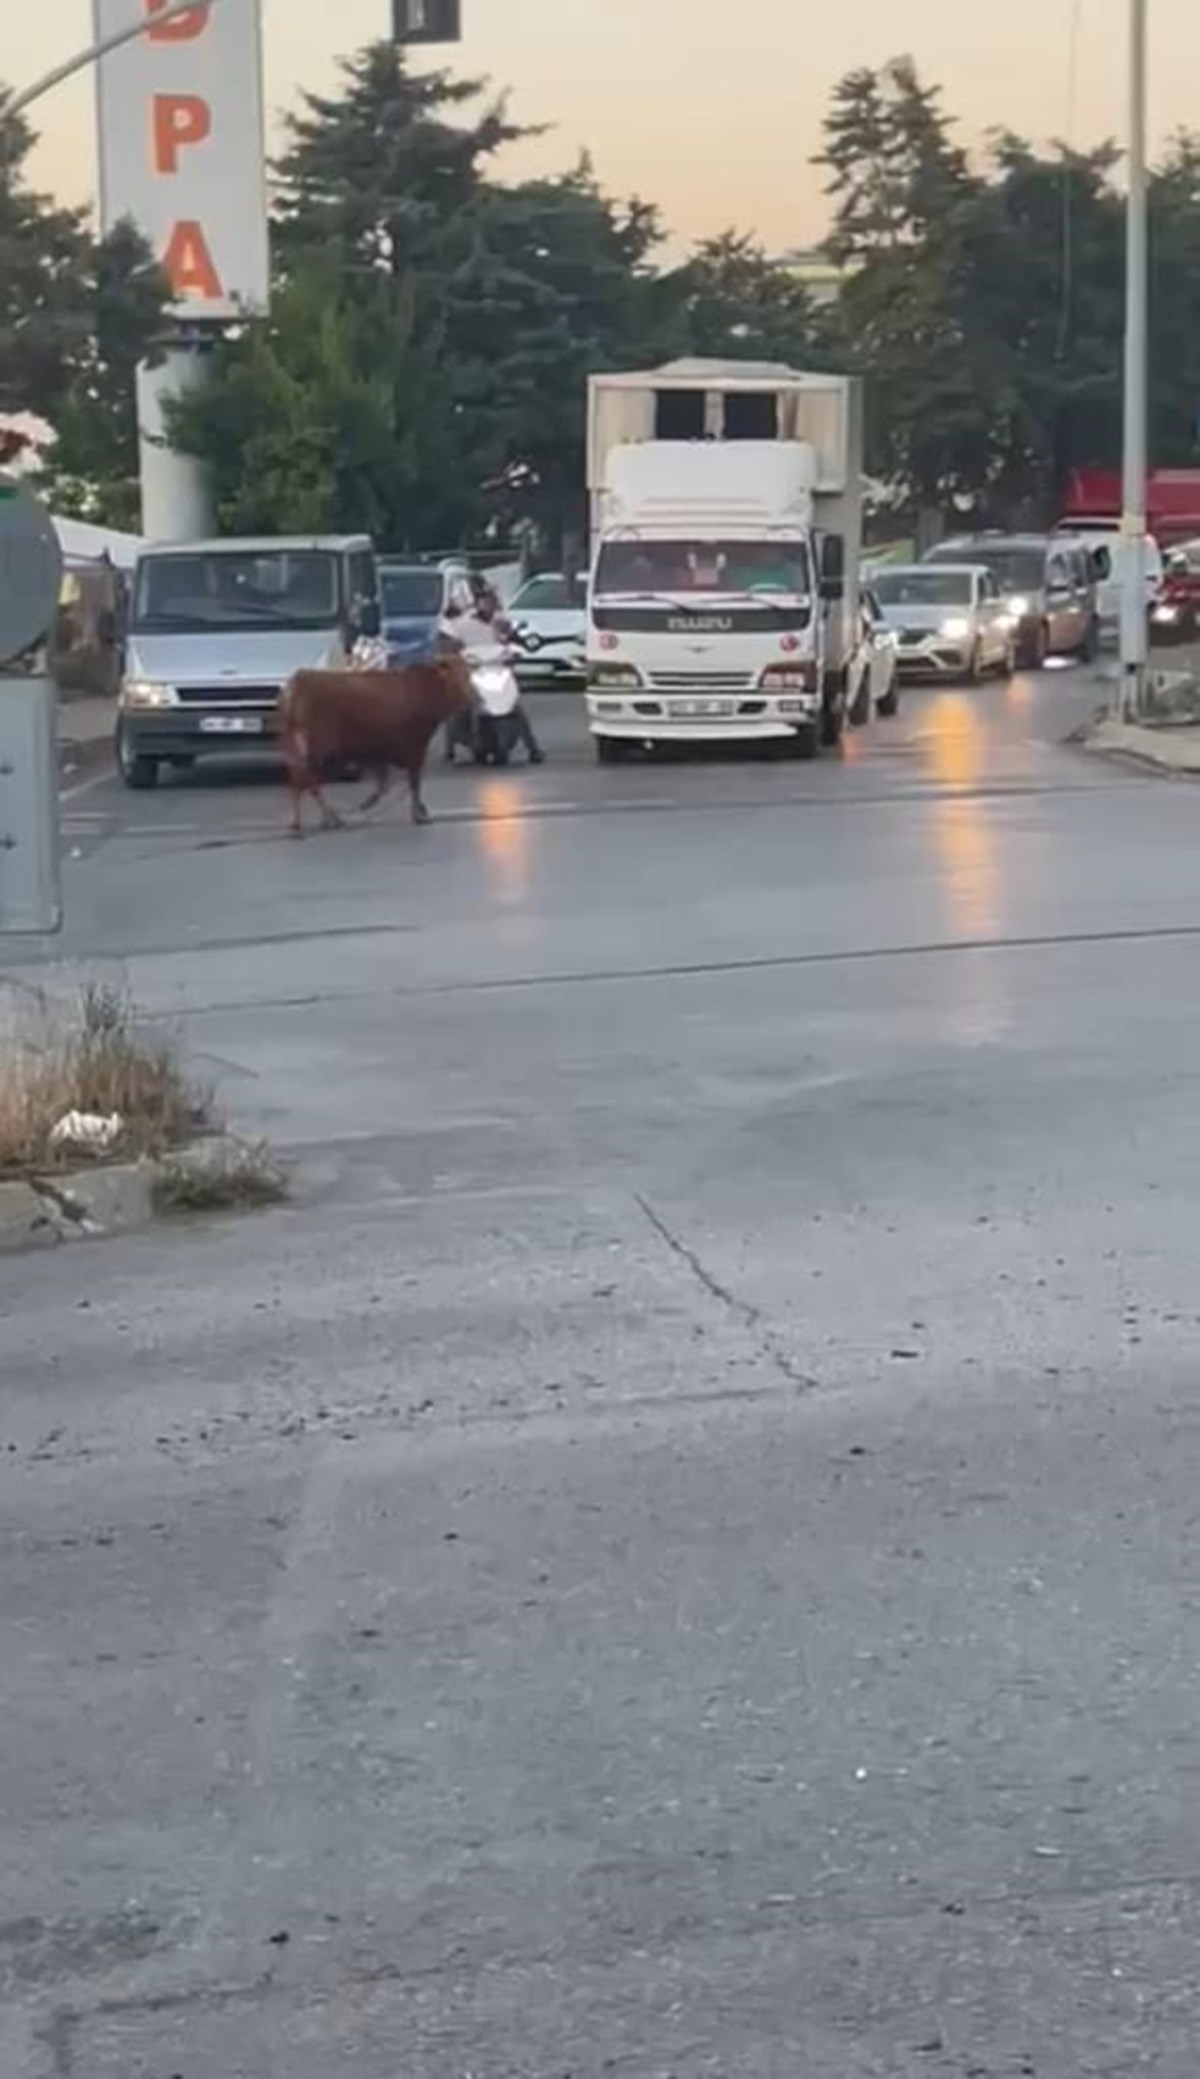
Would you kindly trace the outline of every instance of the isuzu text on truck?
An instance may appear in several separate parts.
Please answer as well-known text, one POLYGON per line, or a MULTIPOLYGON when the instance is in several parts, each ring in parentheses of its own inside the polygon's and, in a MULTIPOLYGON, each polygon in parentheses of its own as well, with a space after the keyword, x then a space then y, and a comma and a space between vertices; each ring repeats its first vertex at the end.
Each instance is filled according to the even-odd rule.
POLYGON ((702 740, 786 740, 803 757, 839 740, 859 673, 863 632, 858 590, 862 513, 861 396, 855 380, 748 362, 684 361, 651 370, 590 378, 588 455, 593 547, 587 645, 589 723, 600 759, 613 759, 631 745, 702 740))

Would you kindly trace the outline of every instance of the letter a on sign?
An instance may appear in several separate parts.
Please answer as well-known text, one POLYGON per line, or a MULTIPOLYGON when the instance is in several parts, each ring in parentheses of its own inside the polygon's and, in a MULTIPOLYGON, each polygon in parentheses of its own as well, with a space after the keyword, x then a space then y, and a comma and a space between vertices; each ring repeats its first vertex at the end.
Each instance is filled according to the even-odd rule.
POLYGON ((180 305, 191 301, 217 302, 224 296, 224 289, 201 225, 194 221, 182 221, 175 224, 161 262, 180 305))

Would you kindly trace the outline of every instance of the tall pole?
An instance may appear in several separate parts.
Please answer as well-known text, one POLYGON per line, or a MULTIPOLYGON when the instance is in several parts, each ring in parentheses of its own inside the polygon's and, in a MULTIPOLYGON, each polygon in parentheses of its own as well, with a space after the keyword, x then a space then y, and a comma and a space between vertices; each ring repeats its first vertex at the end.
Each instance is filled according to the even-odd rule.
POLYGON ((1126 306, 1125 315, 1120 672, 1121 709, 1126 719, 1138 717, 1144 705, 1148 642, 1146 571, 1147 494, 1147 316, 1148 294, 1146 103, 1147 0, 1129 0, 1129 95, 1126 236, 1126 306))

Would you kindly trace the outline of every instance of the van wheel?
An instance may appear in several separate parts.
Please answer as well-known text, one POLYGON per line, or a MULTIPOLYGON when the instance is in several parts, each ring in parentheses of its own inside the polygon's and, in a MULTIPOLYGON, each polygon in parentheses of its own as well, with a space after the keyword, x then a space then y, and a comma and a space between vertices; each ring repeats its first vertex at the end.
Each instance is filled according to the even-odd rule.
POLYGON ((159 763, 157 759, 135 751, 125 730, 119 727, 116 742, 117 764, 121 779, 127 788, 136 791, 148 791, 157 785, 159 774, 159 763))

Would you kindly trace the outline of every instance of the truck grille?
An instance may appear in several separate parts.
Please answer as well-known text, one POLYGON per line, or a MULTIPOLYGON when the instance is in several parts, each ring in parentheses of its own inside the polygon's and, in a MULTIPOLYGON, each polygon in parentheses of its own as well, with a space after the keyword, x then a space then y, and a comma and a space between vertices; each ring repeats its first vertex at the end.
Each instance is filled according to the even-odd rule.
POLYGON ((667 692, 737 692, 754 688, 757 683, 756 675, 739 672, 698 670, 694 672, 654 672, 649 675, 651 684, 655 689, 667 692))
POLYGON ((184 706, 223 707, 273 707, 279 699, 281 688, 278 684, 246 684, 234 681, 210 685, 181 685, 176 688, 179 703, 184 706))

